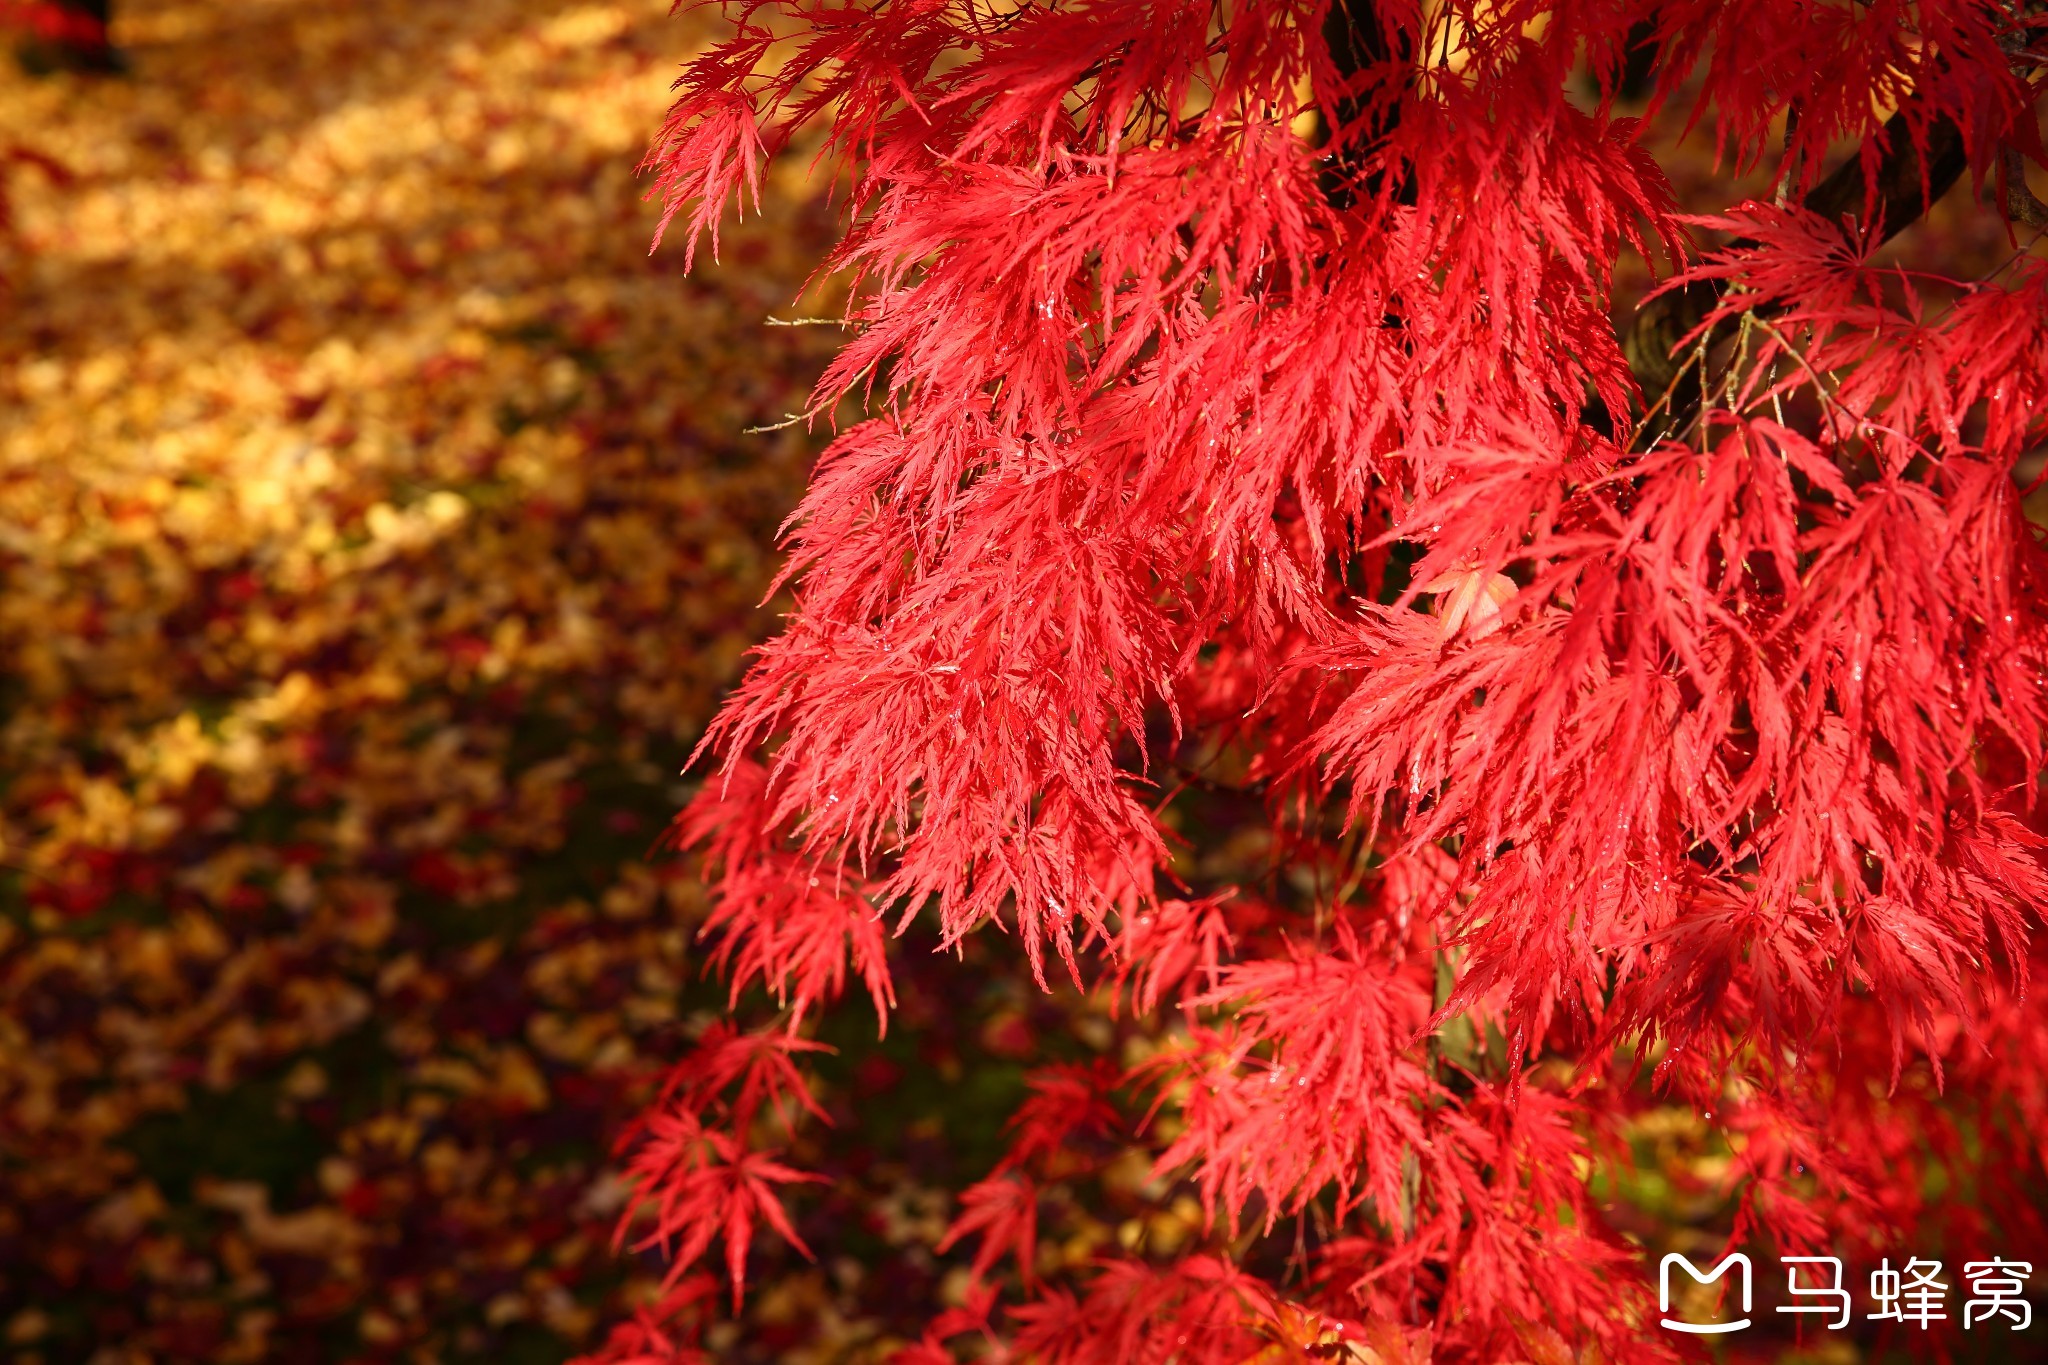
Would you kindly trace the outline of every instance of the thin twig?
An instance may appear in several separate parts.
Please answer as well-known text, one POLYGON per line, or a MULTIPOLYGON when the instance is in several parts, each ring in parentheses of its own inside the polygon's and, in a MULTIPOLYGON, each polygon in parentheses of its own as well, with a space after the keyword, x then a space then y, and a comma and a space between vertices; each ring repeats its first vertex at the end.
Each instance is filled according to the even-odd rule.
POLYGON ((1697 351, 1681 363, 1657 401, 1648 408, 1630 433, 1624 445, 1624 449, 1634 449, 1654 416, 1669 404, 1681 380, 1699 358, 1697 351))

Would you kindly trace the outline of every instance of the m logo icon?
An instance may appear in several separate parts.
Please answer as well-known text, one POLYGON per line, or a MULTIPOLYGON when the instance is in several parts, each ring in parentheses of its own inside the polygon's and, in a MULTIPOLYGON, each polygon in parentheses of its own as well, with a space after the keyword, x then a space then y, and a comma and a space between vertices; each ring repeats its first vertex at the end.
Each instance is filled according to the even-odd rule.
POLYGON ((1677 1321, 1667 1316, 1661 1319, 1662 1326, 1671 1330, 1696 1334, 1723 1334, 1747 1328, 1751 1323, 1746 1315, 1751 1309, 1752 1276, 1750 1259, 1744 1253, 1732 1253, 1703 1275, 1687 1258, 1675 1253, 1665 1255, 1659 1266, 1660 1310, 1668 1315, 1672 1307, 1672 1270, 1675 1265, 1682 1268, 1699 1285, 1714 1283, 1733 1266, 1740 1269, 1741 1308, 1745 1316, 1738 1320, 1725 1323, 1700 1324, 1677 1321))

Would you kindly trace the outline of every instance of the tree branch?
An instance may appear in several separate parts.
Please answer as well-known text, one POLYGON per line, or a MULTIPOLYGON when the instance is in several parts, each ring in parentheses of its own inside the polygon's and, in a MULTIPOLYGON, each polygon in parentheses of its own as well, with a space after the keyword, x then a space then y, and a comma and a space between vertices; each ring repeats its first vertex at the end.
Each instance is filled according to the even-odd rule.
POLYGON ((2032 194, 2025 177, 2025 160, 2018 151, 2010 147, 2000 149, 1999 164, 2005 208, 2009 219, 2036 228, 2048 228, 2048 204, 2044 204, 2032 194))

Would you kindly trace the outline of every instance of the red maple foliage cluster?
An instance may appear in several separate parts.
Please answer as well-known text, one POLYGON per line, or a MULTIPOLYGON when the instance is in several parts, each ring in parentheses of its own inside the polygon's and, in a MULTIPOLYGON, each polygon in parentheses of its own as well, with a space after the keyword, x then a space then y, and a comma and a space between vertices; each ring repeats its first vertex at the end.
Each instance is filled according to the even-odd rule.
POLYGON ((104 49, 107 45, 107 25, 103 13, 94 13, 94 6, 74 0, 0 0, 0 31, 19 30, 44 41, 82 50, 104 49))
POLYGON ((2048 1019, 2026 989, 2048 877, 2039 774, 2048 737, 2048 571, 2013 471, 2048 429, 2048 268, 2025 250, 1969 281, 1884 267, 1876 253, 1958 180, 2030 231, 2048 25, 2036 6, 1954 0, 1789 4, 1781 0, 1048 0, 783 0, 734 6, 734 36, 693 63, 649 165, 695 242, 813 124, 845 200, 850 339, 816 390, 814 416, 855 395, 870 414, 833 441, 787 531, 793 608, 705 740, 715 771, 678 831, 706 859, 720 964, 783 1009, 706 1035, 632 1146, 648 1243, 672 1252, 672 1301, 614 1335, 608 1361, 694 1359, 676 1311, 711 1290, 690 1268, 720 1242, 735 1296, 758 1227, 795 1237, 785 1206, 805 1182, 777 1146, 808 1111, 806 1029, 854 982, 887 1018, 890 931, 928 915, 947 944, 998 925, 1029 963, 1180 1023, 1139 1065, 1056 1066, 1037 1074, 1008 1158, 964 1194, 950 1241, 975 1248, 968 1304, 941 1316, 909 1357, 1122 1361, 1669 1359, 1640 1251, 1610 1226, 1584 1175, 1646 1096, 1686 1099, 1730 1137, 1736 1242, 1799 1251, 2042 1245, 2048 1019), (1116 1254, 1048 1277, 1033 1249, 1044 1188, 1088 1177, 1089 1133, 1151 1134, 1159 1174, 1186 1180, 1240 1253, 1116 1254), (1732 173, 1776 165, 1775 190, 1710 218, 1688 217, 1617 94, 1638 81, 1653 109, 1690 99, 1732 173), (1202 884, 1186 803, 1217 793, 1256 815, 1270 858, 1303 874, 1262 889, 1202 884), (1631 253, 1664 279, 1617 327, 1615 272, 1631 253), (1970 1197, 1936 1198, 1916 1172, 1931 1152, 1970 1197))

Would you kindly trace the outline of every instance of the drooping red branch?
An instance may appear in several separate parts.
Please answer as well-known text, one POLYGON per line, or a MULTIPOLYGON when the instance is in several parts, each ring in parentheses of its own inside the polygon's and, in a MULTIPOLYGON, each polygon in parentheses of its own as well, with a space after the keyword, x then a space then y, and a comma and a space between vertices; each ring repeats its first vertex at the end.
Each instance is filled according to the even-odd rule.
MULTIPOLYGON (((1372 0, 1332 0, 1321 31, 1333 66, 1341 79, 1341 88, 1326 94, 1325 132, 1347 130, 1322 170, 1323 194, 1335 208, 1349 208, 1361 194, 1368 200, 1379 197, 1390 167, 1366 165, 1380 153, 1400 123, 1399 88, 1407 83, 1390 79, 1412 60, 1413 39, 1404 27, 1387 23, 1372 0)), ((1395 196, 1398 202, 1413 202, 1414 188, 1412 169, 1403 163, 1395 196)))
MULTIPOLYGON (((1876 241, 1888 241, 1913 224, 1956 182, 1968 165, 1965 142, 1956 124, 1942 114, 1920 120, 1912 110, 1901 110, 1873 136, 1871 148, 1844 163, 1802 198, 1802 207, 1838 221, 1858 239, 1871 240, 1866 225, 1874 228, 1876 241), (1866 175, 1865 166, 1874 159, 1876 168, 1866 175)), ((1651 297, 1640 309, 1621 339, 1623 352, 1646 400, 1653 404, 1675 384, 1686 361, 1677 349, 1719 306, 1728 288, 1726 280, 1699 280, 1651 297)), ((1672 392, 1663 428, 1678 429, 1702 401, 1704 375, 1694 375, 1680 392, 1672 392)), ((1726 324, 1709 329, 1690 345, 1711 354, 1732 328, 1726 324)))

